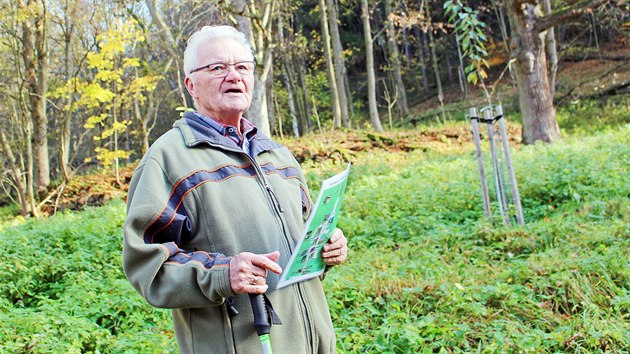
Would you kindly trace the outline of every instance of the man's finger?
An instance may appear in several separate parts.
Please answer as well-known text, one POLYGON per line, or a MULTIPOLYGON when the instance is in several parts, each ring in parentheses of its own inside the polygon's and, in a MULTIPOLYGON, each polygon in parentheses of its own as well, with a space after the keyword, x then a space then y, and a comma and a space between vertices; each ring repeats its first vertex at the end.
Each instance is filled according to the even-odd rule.
MULTIPOLYGON (((255 257, 253 257, 251 261, 253 265, 269 270, 277 274, 281 274, 282 272, 282 268, 273 260, 269 257, 266 256, 271 255, 272 255, 278 251, 265 255, 258 255, 255 257)), ((278 256, 279 258, 279 253, 278 256)))
POLYGON ((343 232, 338 228, 336 228, 332 236, 331 237, 329 242, 332 243, 333 243, 339 240, 343 236, 343 232))
POLYGON ((279 251, 275 251, 267 254, 263 254, 263 256, 264 256, 275 262, 277 262, 280 257, 280 253, 279 251))
POLYGON ((244 288, 246 293, 255 294, 261 294, 265 293, 268 289, 268 285, 264 284, 262 285, 248 285, 245 287, 244 288))

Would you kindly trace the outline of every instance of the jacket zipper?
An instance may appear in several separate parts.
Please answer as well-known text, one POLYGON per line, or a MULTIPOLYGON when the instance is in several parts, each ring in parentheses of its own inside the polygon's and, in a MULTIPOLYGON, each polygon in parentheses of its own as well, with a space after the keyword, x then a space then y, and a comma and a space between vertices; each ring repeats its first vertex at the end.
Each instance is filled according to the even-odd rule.
MULTIPOLYGON (((266 190, 274 206, 274 209, 280 222, 280 226, 290 255, 293 252, 290 240, 287 234, 285 222, 282 216, 284 211, 275 193, 265 179, 262 169, 256 160, 244 151, 235 149, 222 145, 213 143, 206 141, 209 145, 222 148, 223 149, 244 154, 255 169, 257 174, 257 178, 262 184, 266 190)), ((311 322, 307 310, 306 304, 302 290, 302 286, 298 283, 296 286, 304 317, 305 327, 305 333, 306 331, 308 345, 311 353, 313 352, 313 340, 311 328, 311 322)))
POLYGON ((280 205, 279 200, 276 195, 266 181, 265 182, 265 186, 267 190, 271 196, 273 200, 275 200, 276 205, 280 213, 283 213, 284 211, 281 204, 280 205))
MULTIPOLYGON (((284 211, 275 193, 265 179, 262 169, 255 159, 246 154, 252 163, 257 172, 257 174, 268 193, 275 208, 274 208, 279 220, 283 235, 290 253, 291 254, 293 252, 289 238, 287 234, 285 222, 282 216, 284 211)), ((312 342, 313 343, 311 327, 311 322, 307 310, 306 304, 302 290, 302 286, 298 282, 297 287, 298 297, 301 303, 305 324, 305 329, 307 337, 307 344, 311 352, 313 352, 312 342)))

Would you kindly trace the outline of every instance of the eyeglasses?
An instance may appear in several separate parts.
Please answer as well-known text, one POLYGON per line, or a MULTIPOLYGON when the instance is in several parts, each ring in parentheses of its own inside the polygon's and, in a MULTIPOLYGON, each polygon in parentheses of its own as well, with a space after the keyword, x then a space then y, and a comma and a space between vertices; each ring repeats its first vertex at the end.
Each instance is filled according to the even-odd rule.
POLYGON ((230 67, 233 67, 235 71, 241 75, 246 76, 253 75, 255 69, 255 65, 254 61, 241 61, 243 62, 232 63, 234 64, 222 63, 214 63, 199 67, 191 70, 189 74, 199 71, 206 70, 214 77, 225 77, 228 75, 230 67))

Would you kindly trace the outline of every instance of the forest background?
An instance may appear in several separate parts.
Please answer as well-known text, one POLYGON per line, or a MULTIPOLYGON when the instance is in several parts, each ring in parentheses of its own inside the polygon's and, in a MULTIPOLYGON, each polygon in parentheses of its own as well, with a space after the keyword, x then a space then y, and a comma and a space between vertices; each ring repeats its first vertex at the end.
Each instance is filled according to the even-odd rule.
POLYGON ((58 208, 65 189, 74 176, 98 167, 111 169, 116 185, 121 186, 120 167, 139 158, 182 112, 193 106, 183 86, 182 55, 189 34, 206 24, 232 24, 250 36, 257 64, 256 87, 248 117, 266 134, 297 137, 337 129, 371 129, 376 132, 411 126, 427 119, 448 120, 468 107, 446 108, 447 103, 461 100, 469 106, 501 102, 508 97, 518 97, 517 101, 504 102, 512 111, 521 111, 522 139, 525 144, 556 141, 560 138, 555 106, 583 97, 579 83, 558 88, 557 65, 594 56, 619 64, 598 77, 605 84, 594 95, 604 96, 627 87, 627 77, 623 76, 627 54, 614 49, 627 47, 628 5, 620 1, 468 1, 333 1, 107 1, 68 0, 60 1, 31 0, 9 1, 2 1, 0 64, 0 127, 2 204, 17 204, 23 215, 51 214, 58 208), (506 84, 513 90, 507 97, 499 87, 506 84))
POLYGON ((628 347, 630 193, 628 140, 630 69, 628 6, 625 1, 251 1, 84 1, 2 0, 0 22, 0 132, 2 175, 0 246, 7 251, 0 267, 1 352, 172 352, 174 340, 167 313, 147 306, 126 282, 119 266, 120 225, 124 219, 124 195, 135 161, 192 104, 182 85, 181 59, 187 36, 204 24, 232 24, 251 36, 257 62, 255 99, 248 115, 263 130, 288 146, 303 164, 312 189, 349 160, 355 164, 340 225, 352 235, 353 259, 326 284, 339 337, 338 350, 352 352, 523 351, 626 352, 628 347), (524 206, 526 225, 505 227, 482 215, 471 134, 465 115, 470 107, 503 104, 524 206), (103 208, 77 213, 68 212, 105 204, 103 208), (36 218, 62 212, 45 221, 36 218))

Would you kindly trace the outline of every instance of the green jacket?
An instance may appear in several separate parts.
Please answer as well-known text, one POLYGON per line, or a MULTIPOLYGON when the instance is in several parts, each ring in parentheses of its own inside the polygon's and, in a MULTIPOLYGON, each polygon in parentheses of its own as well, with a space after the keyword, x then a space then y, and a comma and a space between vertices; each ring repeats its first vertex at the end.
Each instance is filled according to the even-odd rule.
MULTIPOLYGON (((229 262, 232 256, 244 251, 262 254, 278 250, 281 255, 278 263, 284 267, 303 232, 303 226, 312 205, 304 177, 298 163, 287 149, 259 133, 251 141, 252 158, 204 123, 194 114, 189 113, 175 123, 173 128, 157 140, 140 162, 131 181, 128 197, 127 218, 124 228, 123 263, 126 276, 139 293, 153 306, 171 309, 179 348, 182 353, 254 353, 262 351, 253 323, 253 317, 248 295, 233 294, 229 281, 229 262), (231 315, 226 301, 229 297, 239 314, 231 315)), ((319 278, 275 290, 279 276, 269 272, 267 294, 283 324, 273 326, 270 333, 272 346, 275 353, 329 353, 335 350, 335 336, 325 296, 319 278)))

